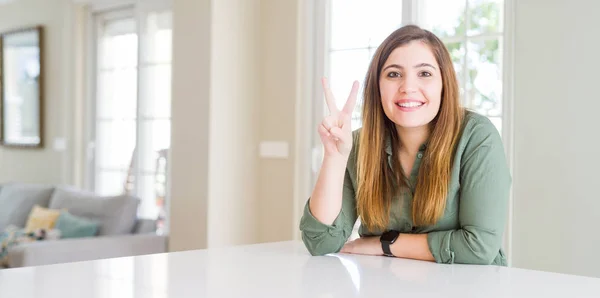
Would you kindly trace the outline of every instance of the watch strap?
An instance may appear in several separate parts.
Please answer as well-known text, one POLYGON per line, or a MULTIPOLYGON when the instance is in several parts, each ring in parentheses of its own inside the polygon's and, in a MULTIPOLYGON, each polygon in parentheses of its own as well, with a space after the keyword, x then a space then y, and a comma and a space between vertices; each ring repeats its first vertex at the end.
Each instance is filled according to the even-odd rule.
POLYGON ((381 243, 382 245, 382 249, 384 253, 385 256, 393 256, 390 246, 390 242, 386 241, 382 241, 381 243))

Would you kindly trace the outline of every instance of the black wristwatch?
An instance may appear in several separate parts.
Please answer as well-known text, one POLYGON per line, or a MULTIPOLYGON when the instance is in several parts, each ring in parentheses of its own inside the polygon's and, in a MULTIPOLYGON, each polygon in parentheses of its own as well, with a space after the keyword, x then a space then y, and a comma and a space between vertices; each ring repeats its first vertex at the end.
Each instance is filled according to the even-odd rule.
POLYGON ((391 251, 390 245, 394 243, 397 239, 400 233, 399 231, 392 230, 384 233, 380 236, 380 240, 385 257, 386 256, 390 256, 390 257, 394 256, 391 251))

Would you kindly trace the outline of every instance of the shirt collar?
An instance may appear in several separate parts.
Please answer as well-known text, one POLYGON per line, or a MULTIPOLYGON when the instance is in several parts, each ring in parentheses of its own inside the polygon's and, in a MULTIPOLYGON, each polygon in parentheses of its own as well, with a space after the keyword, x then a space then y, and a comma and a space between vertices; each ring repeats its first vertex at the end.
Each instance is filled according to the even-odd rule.
MULTIPOLYGON (((389 156, 393 156, 392 147, 391 137, 389 133, 387 133, 385 139, 385 151, 389 156)), ((420 146, 419 151, 422 152, 426 150, 429 139, 426 142, 420 146)))

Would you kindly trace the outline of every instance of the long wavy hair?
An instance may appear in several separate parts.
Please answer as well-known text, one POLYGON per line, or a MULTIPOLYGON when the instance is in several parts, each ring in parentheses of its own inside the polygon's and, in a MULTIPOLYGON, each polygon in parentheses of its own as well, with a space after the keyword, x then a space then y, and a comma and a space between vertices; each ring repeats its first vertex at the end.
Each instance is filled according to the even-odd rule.
POLYGON ((442 77, 442 91, 439 111, 430 124, 430 135, 419 170, 412 208, 413 225, 420 226, 434 225, 443 215, 447 197, 453 159, 464 116, 464 110, 460 104, 458 83, 450 55, 443 42, 432 33, 414 25, 408 25, 396 30, 379 46, 371 62, 365 79, 364 98, 362 117, 363 126, 358 140, 357 165, 358 190, 357 195, 357 210, 362 222, 369 231, 384 231, 388 225, 392 196, 401 189, 408 189, 407 181, 398 157, 392 160, 393 169, 399 169, 393 172, 388 165, 386 146, 386 136, 389 136, 394 154, 398 151, 400 144, 395 124, 384 114, 379 86, 380 75, 385 62, 394 50, 413 41, 420 41, 429 46, 440 68, 442 77))

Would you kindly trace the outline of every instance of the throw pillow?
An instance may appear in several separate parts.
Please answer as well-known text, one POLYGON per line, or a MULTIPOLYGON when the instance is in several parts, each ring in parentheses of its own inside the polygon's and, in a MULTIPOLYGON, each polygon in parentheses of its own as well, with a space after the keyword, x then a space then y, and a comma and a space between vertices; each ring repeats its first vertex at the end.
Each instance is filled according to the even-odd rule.
POLYGON ((25 230, 28 233, 38 229, 53 229, 59 216, 60 216, 60 211, 41 207, 39 205, 35 205, 29 215, 25 230))
POLYGON ((60 230, 62 238, 75 238, 92 237, 96 235, 99 227, 99 223, 85 218, 73 215, 66 211, 62 211, 59 216, 55 227, 58 230, 60 230))

